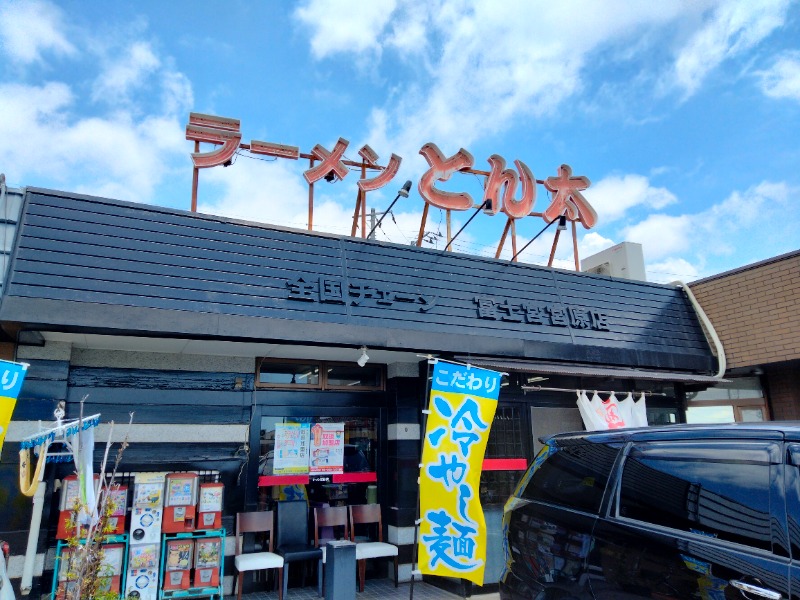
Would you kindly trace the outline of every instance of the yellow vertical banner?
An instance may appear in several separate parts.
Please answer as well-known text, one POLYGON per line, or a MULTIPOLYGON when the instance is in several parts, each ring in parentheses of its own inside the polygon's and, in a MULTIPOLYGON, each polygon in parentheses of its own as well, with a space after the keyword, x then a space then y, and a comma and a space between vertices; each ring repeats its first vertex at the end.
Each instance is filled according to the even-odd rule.
POLYGON ((420 520, 418 550, 418 561, 420 573, 467 579, 479 585, 483 584, 486 555, 486 527, 479 496, 480 478, 485 450, 499 395, 501 374, 493 371, 439 361, 434 366, 420 473, 420 520))
POLYGON ((27 369, 28 364, 0 360, 0 453, 2 450, 3 444, 6 434, 27 369))

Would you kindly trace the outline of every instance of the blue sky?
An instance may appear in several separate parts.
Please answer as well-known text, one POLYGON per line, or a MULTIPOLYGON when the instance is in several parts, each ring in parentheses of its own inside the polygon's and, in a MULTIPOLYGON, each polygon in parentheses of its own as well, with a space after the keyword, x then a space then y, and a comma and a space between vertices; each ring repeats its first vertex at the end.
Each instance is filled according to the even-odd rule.
MULTIPOLYGON (((476 169, 487 169, 490 154, 523 161, 540 180, 554 175, 562 162, 593 182, 585 195, 600 215, 596 228, 578 229, 581 258, 623 241, 642 243, 649 281, 693 280, 800 248, 800 2, 783 0, 700 0, 488 1, 425 0, 210 2, 0 1, 0 168, 11 186, 47 187, 184 209, 190 207, 192 142, 185 140, 185 126, 192 111, 241 119, 243 143, 255 139, 293 145, 308 153, 316 143, 331 149, 339 136, 351 141, 346 156, 357 160, 359 147, 367 143, 386 161, 393 152, 404 158, 398 177, 381 190, 368 194, 369 206, 384 210, 406 178, 413 181, 411 197, 398 203, 377 237, 405 244, 416 238, 423 206, 416 185, 428 166, 418 149, 434 141, 448 157, 463 147, 474 156, 476 169)), ((200 211, 304 229, 307 215, 306 161, 257 161, 243 152, 230 167, 200 172, 200 211)), ((315 227, 349 235, 359 173, 352 173, 339 182, 316 184, 315 227)), ((455 251, 493 256, 506 219, 479 215, 454 243, 455 251)), ((482 198, 483 179, 458 173, 440 187, 482 198)), ((546 265, 552 239, 550 230, 519 257, 522 261, 546 265)), ((517 224, 521 245, 543 228, 543 220, 531 216, 517 224)), ((572 269, 571 242, 563 236, 555 265, 572 269)), ((442 213, 433 209, 426 230, 445 234, 442 213)), ((549 201, 545 188, 538 186, 535 210, 544 211, 549 201)), ((455 232, 472 211, 453 214, 455 232)), ((430 237, 442 249, 444 240, 430 237)))

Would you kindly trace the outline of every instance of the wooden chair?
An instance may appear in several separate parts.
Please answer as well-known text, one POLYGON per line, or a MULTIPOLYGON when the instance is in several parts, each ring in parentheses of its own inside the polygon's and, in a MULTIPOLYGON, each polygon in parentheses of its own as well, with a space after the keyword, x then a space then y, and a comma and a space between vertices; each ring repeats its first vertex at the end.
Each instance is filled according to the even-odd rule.
POLYGON ((305 500, 299 501, 278 501, 277 506, 277 517, 276 552, 284 558, 285 571, 283 581, 283 593, 285 597, 288 590, 288 567, 289 563, 314 560, 318 561, 318 595, 322 597, 322 550, 309 543, 308 520, 308 506, 305 500))
POLYGON ((235 566, 238 572, 237 587, 237 599, 241 600, 244 573, 248 571, 256 571, 274 569, 278 569, 279 600, 283 599, 283 591, 282 586, 283 580, 284 558, 273 552, 274 524, 272 511, 238 513, 236 519, 236 545, 235 566), (243 553, 243 539, 245 533, 268 534, 267 551, 243 553))
POLYGON ((356 541, 356 525, 377 526, 377 541, 360 541, 356 542, 356 557, 358 569, 359 591, 363 593, 366 570, 366 560, 374 558, 393 557, 394 563, 394 579, 395 587, 398 587, 398 549, 395 545, 383 542, 382 537, 382 522, 380 504, 367 504, 365 505, 353 505, 349 506, 351 530, 351 540, 356 541))
POLYGON ((345 505, 340 507, 314 507, 314 545, 322 550, 322 559, 323 565, 326 561, 326 550, 325 543, 330 540, 341 539, 348 540, 350 539, 348 523, 348 509, 345 505), (331 537, 321 537, 320 532, 321 528, 330 528, 331 537), (342 528, 342 537, 336 536, 336 528, 342 528))

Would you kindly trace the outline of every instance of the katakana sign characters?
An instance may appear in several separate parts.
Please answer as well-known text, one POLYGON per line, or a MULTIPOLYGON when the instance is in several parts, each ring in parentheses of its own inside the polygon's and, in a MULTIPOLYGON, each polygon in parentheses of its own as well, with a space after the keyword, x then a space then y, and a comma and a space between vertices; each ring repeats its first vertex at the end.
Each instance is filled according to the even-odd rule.
POLYGON ((19 363, 7 361, 0 361, 0 451, 1 451, 8 427, 27 371, 28 365, 24 363, 19 363))
POLYGON ((332 171, 339 179, 343 179, 349 172, 348 168, 342 161, 343 155, 350 142, 340 137, 334 147, 333 151, 329 151, 319 144, 315 145, 311 152, 321 163, 309 169, 304 172, 304 177, 310 185, 323 178, 332 171))
POLYGON ((238 149, 242 137, 239 120, 197 113, 190 113, 189 123, 186 127, 186 139, 198 142, 210 143, 222 146, 209 152, 195 152, 191 155, 195 168, 207 168, 222 165, 229 162, 238 149))
POLYGON ((471 168, 474 163, 473 157, 469 152, 462 148, 454 155, 446 158, 435 143, 427 143, 418 151, 427 161, 430 166, 429 170, 421 177, 418 186, 419 193, 426 202, 434 206, 444 209, 461 211, 472 208, 473 200, 470 194, 465 192, 456 193, 443 191, 435 188, 435 181, 448 181, 452 174, 464 168, 471 168))
POLYGON ((549 177, 545 180, 544 184, 547 189, 554 193, 551 203, 543 214, 543 218, 549 223, 564 213, 570 221, 580 220, 585 228, 589 229, 597 223, 597 213, 580 192, 587 189, 590 185, 589 179, 585 177, 573 177, 571 166, 563 164, 558 168, 558 177, 549 177))
POLYGON ((425 313, 431 310, 436 304, 438 297, 390 288, 388 284, 379 285, 366 283, 354 283, 344 278, 328 277, 320 277, 316 279, 309 275, 308 282, 302 277, 287 281, 288 299, 307 302, 318 302, 328 304, 336 304, 382 308, 390 308, 397 304, 406 304, 419 305, 418 311, 425 313))
POLYGON ((486 552, 485 522, 479 499, 480 476, 485 449, 499 394, 501 373, 439 361, 434 366, 420 473, 420 509, 419 568, 422 573, 464 578, 482 586, 486 552))
POLYGON ((494 215, 501 211, 506 213, 509 218, 516 219, 527 217, 532 211, 536 196, 536 181, 530 169, 518 159, 514 162, 520 174, 511 169, 506 169, 506 161, 501 156, 494 154, 488 158, 491 168, 484 194, 484 200, 492 199, 492 208, 483 212, 494 215), (515 196, 520 179, 522 183, 522 196, 518 201, 515 196))
MULTIPOLYGON (((402 162, 402 158, 393 153, 386 167, 376 176, 372 178, 363 178, 358 181, 358 185, 359 189, 365 192, 376 190, 384 186, 393 179, 396 175, 402 162)), ((367 144, 359 150, 359 154, 369 165, 376 165, 379 157, 367 144)))
MULTIPOLYGON (((421 246, 425 237, 425 227, 430 206, 447 211, 447 249, 451 248, 451 211, 465 211, 482 207, 485 214, 494 216, 502 212, 508 218, 495 255, 499 259, 509 232, 512 240, 513 261, 517 258, 517 221, 529 216, 541 216, 549 223, 562 215, 573 222, 572 233, 575 238, 575 222, 580 221, 587 230, 597 224, 597 214, 581 193, 590 186, 589 178, 573 176, 570 166, 562 163, 556 176, 537 181, 532 171, 523 161, 514 160, 515 169, 506 167, 506 160, 496 153, 488 157, 490 171, 474 170, 475 158, 464 147, 447 157, 434 142, 428 142, 418 150, 430 166, 419 180, 418 191, 425 203, 416 244, 421 246), (482 202, 478 205, 468 191, 446 191, 436 187, 437 182, 447 182, 457 171, 485 177, 482 202), (539 182, 553 194, 552 201, 543 213, 533 211, 539 182)), ((344 156, 350 142, 340 137, 331 151, 317 143, 309 154, 300 152, 299 147, 252 139, 250 144, 241 144, 240 121, 234 119, 191 112, 185 138, 195 141, 195 152, 191 154, 194 166, 192 190, 192 212, 197 209, 198 169, 222 165, 229 166, 239 148, 254 154, 294 160, 308 159, 310 163, 303 175, 309 187, 308 229, 313 231, 314 183, 323 179, 331 183, 345 178, 351 170, 361 170, 351 232, 354 237, 360 226, 362 237, 368 237, 375 229, 367 227, 367 193, 384 187, 397 176, 402 162, 401 156, 393 154, 385 167, 378 164, 378 154, 366 143, 359 151, 361 162, 354 162, 344 156), (200 142, 219 146, 208 152, 199 152, 200 142)), ((559 238, 558 230, 553 243, 550 264, 559 238)), ((578 257, 575 251, 576 270, 580 270, 578 257)))

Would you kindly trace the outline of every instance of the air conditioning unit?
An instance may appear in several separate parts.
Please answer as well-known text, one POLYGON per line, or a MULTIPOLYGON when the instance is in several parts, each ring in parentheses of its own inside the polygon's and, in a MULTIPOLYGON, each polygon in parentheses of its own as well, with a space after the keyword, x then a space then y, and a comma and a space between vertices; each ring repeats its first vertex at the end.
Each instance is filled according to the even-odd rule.
POLYGON ((642 244, 630 242, 624 242, 581 260, 581 268, 583 272, 592 273, 633 280, 646 281, 642 244))

